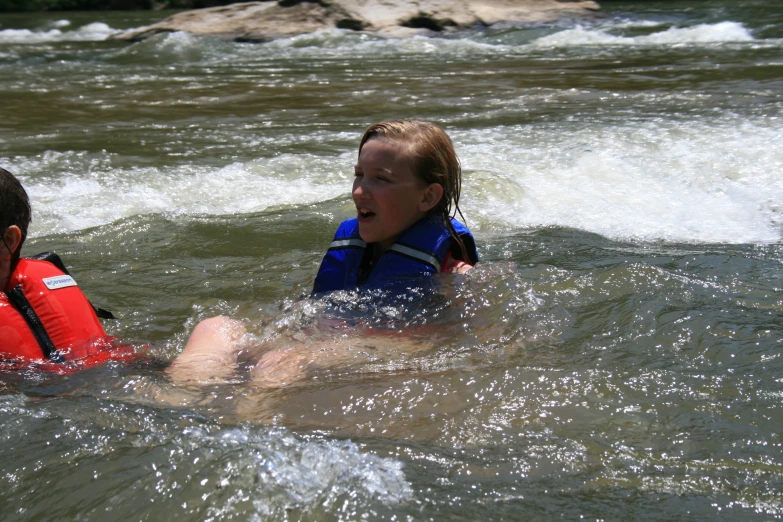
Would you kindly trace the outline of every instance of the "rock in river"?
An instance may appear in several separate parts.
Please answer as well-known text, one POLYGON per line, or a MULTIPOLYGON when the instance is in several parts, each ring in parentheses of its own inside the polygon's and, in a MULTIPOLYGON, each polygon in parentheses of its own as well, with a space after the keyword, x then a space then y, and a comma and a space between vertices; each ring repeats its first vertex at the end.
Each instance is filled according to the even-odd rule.
POLYGON ((464 28, 522 24, 551 21, 566 17, 584 17, 600 9, 594 0, 276 0, 266 0, 181 12, 158 23, 119 34, 115 38, 134 41, 141 40, 162 32, 182 31, 197 35, 210 35, 236 41, 253 41, 260 42, 333 28, 339 28, 378 33, 388 36, 404 36, 412 34, 432 34, 464 28))

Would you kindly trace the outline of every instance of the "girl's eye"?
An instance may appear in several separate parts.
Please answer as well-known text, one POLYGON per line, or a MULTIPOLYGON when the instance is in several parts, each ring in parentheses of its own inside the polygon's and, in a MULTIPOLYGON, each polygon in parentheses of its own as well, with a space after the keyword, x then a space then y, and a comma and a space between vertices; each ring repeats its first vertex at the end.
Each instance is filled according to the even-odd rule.
POLYGON ((363 177, 363 173, 359 172, 355 172, 355 177, 359 178, 362 177, 363 177))
POLYGON ((384 182, 390 182, 390 179, 387 178, 383 176, 378 176, 377 180, 384 182))

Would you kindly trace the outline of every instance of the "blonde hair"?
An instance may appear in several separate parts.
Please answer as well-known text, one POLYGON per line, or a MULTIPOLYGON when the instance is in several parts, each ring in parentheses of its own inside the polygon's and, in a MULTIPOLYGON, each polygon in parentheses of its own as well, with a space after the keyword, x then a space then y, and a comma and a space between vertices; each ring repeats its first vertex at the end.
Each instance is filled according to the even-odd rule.
POLYGON ((462 179, 461 166, 452 142, 446 133, 434 123, 412 119, 410 120, 395 120, 377 123, 370 126, 362 136, 359 147, 359 155, 364 144, 373 139, 382 139, 391 141, 403 147, 408 156, 411 170, 422 182, 428 185, 434 183, 440 184, 443 188, 443 195, 438 203, 429 211, 429 215, 439 216, 452 237, 459 246, 464 262, 469 259, 464 243, 454 229, 450 219, 458 213, 464 222, 464 217, 458 205, 461 191, 462 179))

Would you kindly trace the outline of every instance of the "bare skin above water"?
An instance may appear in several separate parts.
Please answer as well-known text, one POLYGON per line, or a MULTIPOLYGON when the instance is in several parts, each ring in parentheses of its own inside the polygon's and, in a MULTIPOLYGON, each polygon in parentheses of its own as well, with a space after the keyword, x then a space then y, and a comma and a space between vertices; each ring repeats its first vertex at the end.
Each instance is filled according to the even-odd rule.
POLYGON ((330 332, 305 335, 301 333, 282 336, 270 341, 259 341, 254 335, 249 335, 243 322, 221 316, 208 319, 199 323, 182 353, 166 371, 175 382, 186 384, 217 384, 234 380, 241 367, 249 367, 249 377, 253 387, 272 388, 301 384, 312 372, 333 369, 347 370, 357 365, 387 360, 391 357, 402 355, 408 357, 424 353, 436 347, 437 339, 430 336, 426 339, 413 335, 368 329, 348 330, 342 333, 330 332))

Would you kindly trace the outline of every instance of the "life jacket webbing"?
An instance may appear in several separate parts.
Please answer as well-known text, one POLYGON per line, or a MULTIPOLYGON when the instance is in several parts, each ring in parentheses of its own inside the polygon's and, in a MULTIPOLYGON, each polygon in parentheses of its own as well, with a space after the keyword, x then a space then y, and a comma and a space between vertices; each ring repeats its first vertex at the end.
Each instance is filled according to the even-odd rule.
POLYGON ((58 352, 42 323, 40 319, 25 296, 20 284, 6 293, 9 303, 21 314, 33 333, 46 358, 54 362, 64 362, 62 354, 58 352))
POLYGON ((335 240, 331 243, 329 249, 343 248, 347 247, 351 247, 366 248, 367 244, 366 242, 360 239, 356 238, 345 239, 335 240))
POLYGON ((410 257, 433 266, 436 273, 439 273, 441 269, 441 265, 437 258, 425 252, 395 242, 389 249, 405 256, 410 257))

